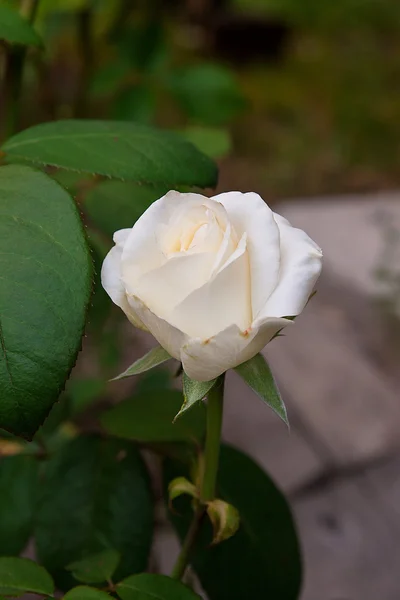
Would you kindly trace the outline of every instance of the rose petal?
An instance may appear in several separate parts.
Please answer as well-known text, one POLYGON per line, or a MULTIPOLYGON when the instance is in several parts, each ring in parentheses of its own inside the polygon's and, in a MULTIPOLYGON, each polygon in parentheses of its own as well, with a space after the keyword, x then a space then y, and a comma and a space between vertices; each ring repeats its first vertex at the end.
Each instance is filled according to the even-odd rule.
POLYGON ((198 287, 203 285, 209 279, 214 259, 214 253, 195 253, 191 254, 184 254, 171 258, 162 266, 143 275, 133 285, 127 281, 127 292, 138 297, 159 317, 168 319, 175 307, 198 287))
POLYGON ((131 231, 131 228, 126 228, 116 231, 113 235, 113 239, 116 245, 118 245, 122 247, 125 243, 131 231))
POLYGON ((171 356, 179 360, 181 347, 187 342, 187 336, 164 320, 155 315, 150 309, 146 307, 140 299, 134 296, 128 296, 128 301, 131 307, 138 315, 149 331, 160 344, 171 356))
POLYGON ((290 320, 279 318, 271 318, 266 321, 258 328, 245 332, 241 331, 236 325, 232 325, 208 340, 190 339, 182 348, 180 357, 185 371, 188 376, 198 381, 208 381, 215 378, 229 369, 235 367, 248 360, 261 351, 277 332, 286 326, 292 324, 290 320))
POLYGON ((212 271, 213 276, 226 266, 231 257, 237 248, 238 244, 238 241, 236 233, 230 223, 228 223, 224 233, 223 239, 217 254, 215 260, 212 271))
POLYGON ((279 231, 271 210, 258 194, 252 193, 229 192, 214 196, 213 199, 223 204, 227 211, 229 219, 240 237, 246 231, 248 238, 247 246, 250 260, 250 275, 253 318, 256 318, 265 305, 267 300, 274 289, 278 280, 280 262, 279 231))
POLYGON ((178 305, 170 315, 169 320, 177 327, 192 337, 208 338, 223 330, 230 325, 235 324, 244 330, 250 326, 252 322, 248 256, 246 250, 246 235, 244 234, 236 250, 232 255, 225 267, 201 287, 193 292, 178 305))
POLYGON ((278 284, 268 300, 260 315, 260 319, 272 316, 278 317, 283 316, 295 316, 300 314, 307 302, 321 271, 322 265, 322 253, 320 249, 310 237, 302 230, 292 227, 288 221, 279 215, 273 214, 280 230, 281 250, 281 267, 278 284))
POLYGON ((119 243, 123 237, 122 232, 128 230, 122 230, 113 235, 116 242, 118 239, 118 244, 111 249, 107 255, 103 263, 101 273, 101 282, 103 287, 114 303, 122 309, 132 324, 142 329, 146 329, 144 325, 138 316, 128 303, 125 288, 121 278, 121 260, 123 248, 119 243))

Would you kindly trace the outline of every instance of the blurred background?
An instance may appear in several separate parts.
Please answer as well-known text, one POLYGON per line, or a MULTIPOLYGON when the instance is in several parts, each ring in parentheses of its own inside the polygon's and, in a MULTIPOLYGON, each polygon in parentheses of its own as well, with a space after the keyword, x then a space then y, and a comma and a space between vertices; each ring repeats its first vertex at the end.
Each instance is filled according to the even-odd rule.
MULTIPOLYGON (((30 50, 24 74, 22 102, 18 113, 18 128, 53 119, 79 117, 133 121, 177 130, 219 162, 221 179, 217 190, 257 191, 271 206, 313 237, 324 250, 325 264, 318 292, 292 330, 269 345, 267 353, 286 402, 292 427, 290 433, 234 375, 229 377, 224 437, 250 453, 271 473, 288 496, 296 516, 305 555, 306 572, 302 600, 398 600, 400 596, 400 370, 400 170, 400 3, 396 0, 144 0, 40 0, 34 25, 45 41, 45 50, 30 50)), ((67 393, 86 407, 104 390, 104 380, 132 362, 151 341, 120 324, 116 310, 102 293, 97 281, 86 346, 67 393)), ((74 192, 86 222, 97 267, 110 246, 112 231, 132 224, 149 203, 166 191, 152 187, 95 180, 74 174, 51 171, 60 182, 74 192)), ((161 522, 156 551, 158 563, 167 570, 174 540, 166 524, 161 522)), ((0 69, 9 86, 13 76, 5 52, 0 69)), ((2 132, 7 130, 5 111, 7 97, 2 88, 2 132)))

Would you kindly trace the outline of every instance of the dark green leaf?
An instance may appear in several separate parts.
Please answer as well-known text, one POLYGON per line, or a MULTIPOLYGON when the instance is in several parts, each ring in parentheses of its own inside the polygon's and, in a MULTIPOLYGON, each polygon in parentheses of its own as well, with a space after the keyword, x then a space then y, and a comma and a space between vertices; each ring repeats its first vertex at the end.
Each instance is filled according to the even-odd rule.
POLYGON ((37 517, 36 539, 38 558, 54 576, 58 585, 63 588, 73 585, 73 578, 64 568, 72 562, 80 560, 95 553, 112 548, 120 552, 122 558, 115 575, 117 580, 130 574, 145 570, 151 543, 153 526, 152 496, 147 471, 137 449, 131 444, 114 440, 108 440, 95 436, 76 438, 52 457, 46 467, 37 517))
POLYGON ((170 76, 169 85, 170 90, 187 116, 197 122, 213 125, 219 125, 227 123, 246 107, 246 102, 232 72, 220 65, 206 64, 194 65, 176 71, 170 76))
POLYGON ((15 596, 23 595, 26 592, 41 594, 48 596, 54 594, 54 585, 51 577, 47 571, 36 563, 26 558, 8 557, 0 557, 0 594, 15 596))
POLYGON ((232 148, 232 143, 230 135, 227 129, 192 126, 180 131, 182 135, 202 152, 212 158, 222 158, 228 155, 232 148))
POLYGON ((200 597, 187 587, 180 582, 163 575, 145 574, 136 575, 129 577, 117 585, 117 592, 121 600, 200 600, 200 597))
POLYGON ((271 370, 262 354, 258 354, 251 359, 235 368, 235 370, 256 393, 259 397, 269 405, 288 426, 289 424, 285 406, 273 377, 271 370))
MULTIPOLYGON (((210 600, 219 600, 224 597, 233 600, 242 600, 246 598, 290 600, 298 600, 301 581, 301 562, 297 537, 289 507, 284 497, 271 480, 252 459, 235 449, 223 445, 221 451, 217 495, 237 508, 240 516, 240 527, 233 537, 216 546, 209 547, 213 536, 210 522, 205 521, 193 557, 193 565, 210 600)), ((193 515, 191 504, 187 497, 183 496, 174 501, 174 512, 169 515, 181 539, 184 537, 193 515)), ((178 476, 188 476, 187 470, 183 469, 178 463, 167 462, 165 472, 166 502, 168 482, 178 476)))
POLYGON ((179 391, 171 390, 155 389, 150 392, 136 395, 107 411, 101 417, 101 424, 108 433, 122 438, 150 443, 184 441, 194 441, 202 439, 205 429, 205 406, 200 403, 179 420, 173 423, 174 418, 179 410, 182 403, 182 395, 179 391))
POLYGON ((42 423, 57 399, 74 364, 80 346, 90 294, 91 280, 91 262, 79 214, 73 201, 66 191, 44 174, 26 166, 13 166, 0 167, 0 418, 0 427, 27 438, 31 437, 42 423))
POLYGON ((105 592, 97 589, 85 586, 79 586, 72 589, 64 596, 63 600, 110 600, 111 596, 105 592))
POLYGON ((200 382, 189 378, 184 371, 182 376, 183 386, 184 401, 175 418, 179 417, 194 406, 198 402, 205 398, 210 390, 211 390, 216 383, 218 378, 211 380, 212 381, 200 382))
POLYGON ((160 346, 157 346, 149 351, 149 352, 139 359, 134 362, 131 366, 119 375, 112 380, 117 380, 128 377, 140 374, 145 372, 171 359, 172 358, 166 350, 160 346))
POLYGON ((83 172, 94 173, 116 178, 145 182, 175 185, 195 185, 201 187, 215 186, 217 182, 217 169, 214 163, 188 142, 176 134, 132 123, 107 121, 83 120, 66 120, 37 125, 21 132, 12 137, 1 148, 8 156, 83 172))
POLYGON ((117 567, 120 560, 120 553, 112 549, 108 549, 98 553, 88 556, 80 561, 76 561, 67 566, 67 570, 71 571, 75 579, 84 583, 92 584, 96 583, 109 582, 111 579, 117 567))
POLYGON ((38 460, 31 456, 16 455, 2 458, 0 462, 0 555, 19 555, 26 545, 32 534, 34 513, 38 486, 38 460))
POLYGON ((18 11, 4 4, 0 4, 0 39, 13 44, 41 46, 41 39, 29 22, 20 15, 18 11))
POLYGON ((142 185, 130 182, 112 181, 105 181, 94 188, 87 194, 84 200, 84 210, 91 223, 101 231, 111 237, 116 230, 132 227, 136 221, 149 206, 156 200, 162 197, 169 190, 165 187, 146 185, 142 185))

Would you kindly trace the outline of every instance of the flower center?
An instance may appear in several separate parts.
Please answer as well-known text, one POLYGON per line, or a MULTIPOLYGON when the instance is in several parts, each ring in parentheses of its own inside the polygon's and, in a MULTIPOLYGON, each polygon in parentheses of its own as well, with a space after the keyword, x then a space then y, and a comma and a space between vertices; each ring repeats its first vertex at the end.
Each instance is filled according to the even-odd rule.
POLYGON ((224 232, 212 210, 204 205, 180 215, 176 221, 170 224, 166 233, 164 241, 164 252, 168 259, 180 253, 216 252, 223 238, 224 232))

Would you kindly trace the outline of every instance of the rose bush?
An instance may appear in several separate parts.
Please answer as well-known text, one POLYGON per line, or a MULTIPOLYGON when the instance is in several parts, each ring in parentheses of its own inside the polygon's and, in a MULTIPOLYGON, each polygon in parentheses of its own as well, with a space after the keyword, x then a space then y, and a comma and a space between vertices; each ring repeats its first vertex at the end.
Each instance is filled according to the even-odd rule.
POLYGON ((303 230, 292 227, 288 221, 271 210, 257 193, 228 192, 209 198, 199 194, 171 191, 151 205, 131 229, 118 230, 114 236, 115 245, 104 260, 102 271, 102 284, 114 303, 120 307, 135 326, 148 330, 173 357, 181 361, 188 376, 198 381, 207 381, 253 357, 283 328, 293 322, 288 317, 296 316, 303 310, 321 270, 322 252, 303 230))

